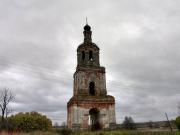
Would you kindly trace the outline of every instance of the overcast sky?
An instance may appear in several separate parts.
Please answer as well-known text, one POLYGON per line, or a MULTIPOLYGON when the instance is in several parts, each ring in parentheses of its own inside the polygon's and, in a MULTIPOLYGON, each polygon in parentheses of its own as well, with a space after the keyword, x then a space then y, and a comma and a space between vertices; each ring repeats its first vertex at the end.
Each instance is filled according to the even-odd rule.
POLYGON ((77 65, 76 56, 76 50, 79 44, 83 43, 83 27, 85 24, 85 18, 88 17, 88 22, 92 29, 92 39, 100 48, 100 62, 102 66, 106 67, 107 88, 108 94, 115 96, 116 102, 116 115, 117 123, 121 123, 125 116, 132 116, 135 122, 146 121, 150 121, 165 120, 165 112, 169 114, 170 119, 174 119, 178 113, 177 106, 180 101, 180 0, 111 0, 47 0, 0 0, 0 90, 5 87, 10 88, 15 96, 15 101, 10 105, 14 113, 18 112, 37 111, 46 115, 59 124, 67 119, 66 108, 67 101, 72 97, 73 87, 73 74, 77 65))

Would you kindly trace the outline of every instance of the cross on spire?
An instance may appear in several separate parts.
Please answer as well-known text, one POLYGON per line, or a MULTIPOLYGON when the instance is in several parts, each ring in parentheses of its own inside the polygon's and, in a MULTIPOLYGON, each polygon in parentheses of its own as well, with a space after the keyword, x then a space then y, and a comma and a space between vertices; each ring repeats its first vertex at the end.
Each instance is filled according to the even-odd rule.
POLYGON ((88 20, 86 16, 86 25, 88 25, 88 20))

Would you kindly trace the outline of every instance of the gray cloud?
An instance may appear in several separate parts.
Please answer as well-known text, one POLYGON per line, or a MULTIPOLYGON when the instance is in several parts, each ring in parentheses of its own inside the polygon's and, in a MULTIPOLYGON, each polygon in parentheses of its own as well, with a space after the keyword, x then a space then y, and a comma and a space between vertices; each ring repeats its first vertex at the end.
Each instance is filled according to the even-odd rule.
POLYGON ((180 55, 179 51, 180 17, 180 2, 177 0, 172 1, 168 0, 142 0, 134 1, 126 0, 114 1, 98 0, 86 1, 82 0, 74 1, 43 0, 35 1, 37 0, 22 1, 18 0, 12 1, 6 1, 0 0, 0 30, 0 88, 6 87, 10 87, 16 96, 16 100, 11 105, 15 113, 21 111, 31 111, 36 110, 47 115, 54 121, 62 122, 66 120, 66 103, 72 95, 73 86, 73 75, 76 65, 76 51, 77 47, 83 40, 83 27, 85 23, 85 17, 88 17, 88 23, 92 26, 93 34, 93 41, 98 44, 101 50, 100 54, 101 64, 106 67, 107 77, 107 87, 108 93, 114 95, 116 99, 116 113, 118 122, 122 122, 126 115, 132 116, 137 121, 160 120, 165 120, 164 113, 167 112, 172 120, 177 114, 177 106, 180 95, 179 89, 180 73, 180 65, 179 61, 180 55))

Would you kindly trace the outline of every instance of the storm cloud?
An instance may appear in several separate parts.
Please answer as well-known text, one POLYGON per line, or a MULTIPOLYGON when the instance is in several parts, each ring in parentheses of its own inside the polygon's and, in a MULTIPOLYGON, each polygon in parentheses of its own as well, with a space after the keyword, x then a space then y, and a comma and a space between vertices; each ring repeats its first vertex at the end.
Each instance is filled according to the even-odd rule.
POLYGON ((180 1, 178 0, 116 0, 112 1, 104 0, 93 0, 89 1, 85 0, 78 0, 74 1, 66 0, 30 0, 26 1, 18 0, 0 0, 0 88, 9 87, 15 95, 15 101, 10 105, 14 113, 30 111, 37 111, 47 115, 55 122, 61 123, 66 120, 66 106, 67 102, 73 93, 73 76, 76 66, 76 50, 79 44, 83 42, 83 27, 85 24, 85 18, 88 17, 88 23, 92 28, 92 36, 93 40, 100 48, 100 59, 101 65, 106 67, 107 88, 108 94, 115 96, 116 102, 116 112, 117 122, 121 123, 125 116, 132 116, 136 122, 143 121, 150 121, 165 120, 165 112, 169 114, 170 119, 174 119, 178 114, 177 106, 180 101, 180 61, 180 37, 180 1))

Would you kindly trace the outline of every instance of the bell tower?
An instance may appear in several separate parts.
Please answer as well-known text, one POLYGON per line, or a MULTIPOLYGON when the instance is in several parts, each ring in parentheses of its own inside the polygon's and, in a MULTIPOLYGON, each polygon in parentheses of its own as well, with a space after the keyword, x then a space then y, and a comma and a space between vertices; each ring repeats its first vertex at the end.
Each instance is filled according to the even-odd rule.
POLYGON ((84 44, 80 45, 77 50, 78 57, 77 55, 78 61, 78 66, 85 66, 83 67, 91 66, 98 67, 100 66, 99 61, 99 49, 96 44, 92 43, 91 34, 92 34, 91 29, 92 28, 88 25, 85 25, 84 28, 84 44))
POLYGON ((74 81, 73 96, 69 101, 67 104, 67 108, 68 116, 67 120, 68 128, 73 129, 87 129, 89 128, 93 130, 107 128, 112 128, 114 127, 116 123, 115 114, 115 100, 113 96, 107 95, 106 84, 105 72, 105 68, 101 66, 100 67, 99 54, 99 48, 94 42, 93 44, 91 36, 92 34, 91 28, 87 23, 84 27, 84 42, 78 46, 77 51, 77 65, 76 70, 74 74, 74 81))

